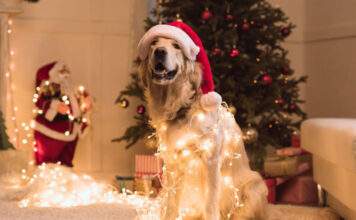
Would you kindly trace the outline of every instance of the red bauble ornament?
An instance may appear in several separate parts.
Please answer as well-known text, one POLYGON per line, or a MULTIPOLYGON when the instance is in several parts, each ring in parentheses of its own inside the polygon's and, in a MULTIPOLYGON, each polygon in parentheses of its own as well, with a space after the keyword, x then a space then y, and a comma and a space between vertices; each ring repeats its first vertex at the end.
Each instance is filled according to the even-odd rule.
POLYGON ((220 48, 216 46, 214 47, 213 48, 211 52, 213 56, 216 56, 220 54, 221 52, 221 48, 220 48))
POLYGON ((288 111, 291 112, 295 112, 296 108, 295 104, 290 104, 288 107, 288 111))
POLYGON ((201 18, 204 20, 209 20, 211 18, 212 14, 207 7, 203 13, 202 11, 201 18))
POLYGON ((232 14, 227 14, 225 18, 226 21, 228 22, 232 20, 233 18, 232 14))
POLYGON ((241 29, 245 31, 249 30, 249 26, 250 27, 248 23, 244 23, 241 25, 241 29))
POLYGON ((273 81, 271 76, 267 74, 262 76, 262 80, 265 86, 266 85, 270 85, 272 82, 273 81))
POLYGON ((141 115, 143 115, 144 114, 146 110, 144 106, 143 105, 139 105, 137 108, 137 113, 141 115))
POLYGON ((282 33, 284 36, 288 36, 290 33, 290 29, 288 28, 284 28, 282 29, 282 33))
POLYGON ((237 48, 233 48, 231 52, 230 51, 230 56, 233 57, 235 57, 239 55, 239 52, 237 48))
POLYGON ((284 100, 282 99, 278 99, 278 103, 279 105, 283 105, 284 104, 284 100))
POLYGON ((290 72, 290 71, 289 67, 283 67, 282 70, 283 74, 289 74, 290 72))

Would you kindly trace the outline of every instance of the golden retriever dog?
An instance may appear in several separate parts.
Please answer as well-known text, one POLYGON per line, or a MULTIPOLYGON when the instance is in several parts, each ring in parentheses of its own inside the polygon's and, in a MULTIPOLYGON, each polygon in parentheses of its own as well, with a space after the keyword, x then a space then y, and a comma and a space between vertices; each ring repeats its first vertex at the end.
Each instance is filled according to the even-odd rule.
POLYGON ((268 191, 261 176, 256 172, 251 170, 241 137, 241 130, 226 107, 222 106, 212 111, 206 111, 200 106, 199 101, 202 94, 200 87, 202 81, 200 64, 187 58, 177 42, 171 38, 158 37, 151 43, 147 57, 141 62, 139 70, 148 103, 148 112, 151 118, 151 125, 156 128, 156 134, 159 141, 158 153, 164 162, 164 173, 162 194, 163 202, 161 213, 161 219, 201 219, 210 220, 227 219, 250 220, 266 220, 266 199, 268 191))

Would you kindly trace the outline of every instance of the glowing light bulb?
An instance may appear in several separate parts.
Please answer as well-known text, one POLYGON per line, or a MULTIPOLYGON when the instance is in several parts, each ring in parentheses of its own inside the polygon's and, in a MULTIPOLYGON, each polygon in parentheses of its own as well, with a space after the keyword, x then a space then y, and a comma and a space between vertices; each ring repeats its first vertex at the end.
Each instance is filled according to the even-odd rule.
POLYGON ((70 132, 69 131, 65 131, 65 135, 68 136, 70 135, 70 132))
POLYGON ((27 127, 23 128, 27 131, 30 129, 29 126, 25 126, 27 127))
POLYGON ((11 34, 12 32, 12 30, 10 29, 8 29, 8 33, 11 34))
POLYGON ((10 51, 10 55, 14 55, 14 51, 10 51))
POLYGON ((84 92, 85 89, 84 86, 79 86, 79 88, 78 88, 80 92, 84 92))
POLYGON ((13 24, 13 20, 11 19, 9 19, 8 22, 9 25, 12 25, 13 24))
POLYGON ((166 131, 167 129, 167 125, 163 123, 160 128, 161 131, 166 131))
POLYGON ((40 87, 36 87, 36 91, 40 91, 40 87))
POLYGON ((14 129, 14 132, 17 133, 19 131, 16 127, 16 129, 14 129))
POLYGON ((18 107, 14 107, 14 111, 18 111, 18 107))
POLYGON ((88 121, 86 120, 88 119, 84 118, 81 120, 85 123, 88 121))
POLYGON ((22 142, 23 144, 27 144, 28 143, 27 139, 23 139, 22 142))
POLYGON ((16 120, 16 117, 14 116, 13 115, 11 119, 13 120, 16 120))
POLYGON ((9 71, 8 73, 7 71, 5 74, 6 77, 9 77, 10 75, 9 71))
POLYGON ((186 157, 190 155, 190 151, 188 150, 184 150, 182 153, 183 157, 186 157))
POLYGON ((183 139, 182 139, 178 141, 177 140, 176 146, 180 148, 184 147, 186 143, 187 142, 183 139))
POLYGON ((201 146, 203 150, 210 151, 210 150, 213 146, 213 144, 211 140, 208 139, 204 141, 201 146))
POLYGON ((35 104, 38 100, 36 98, 33 98, 32 100, 35 104))
POLYGON ((34 98, 38 98, 39 96, 39 94, 35 93, 34 96, 34 98))
POLYGON ((45 81, 45 85, 49 86, 48 85, 51 83, 49 81, 45 81))
POLYGON ((197 117, 199 121, 203 121, 205 118, 205 114, 201 112, 197 114, 197 117))

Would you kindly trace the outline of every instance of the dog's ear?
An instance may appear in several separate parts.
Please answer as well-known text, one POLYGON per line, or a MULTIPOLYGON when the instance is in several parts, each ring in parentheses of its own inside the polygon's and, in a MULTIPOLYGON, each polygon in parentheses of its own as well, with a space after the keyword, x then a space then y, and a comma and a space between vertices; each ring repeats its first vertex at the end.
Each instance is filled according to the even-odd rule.
POLYGON ((143 86, 145 87, 143 88, 147 88, 148 86, 148 70, 147 66, 148 62, 146 58, 145 60, 144 60, 140 63, 139 68, 138 67, 140 81, 141 81, 143 86))
MULTIPOLYGON (((195 62, 190 64, 194 64, 193 65, 189 74, 189 80, 195 90, 198 92, 200 88, 201 84, 202 76, 201 78, 202 69, 201 71, 201 66, 199 62, 195 62)), ((190 60, 189 62, 191 62, 190 60)))

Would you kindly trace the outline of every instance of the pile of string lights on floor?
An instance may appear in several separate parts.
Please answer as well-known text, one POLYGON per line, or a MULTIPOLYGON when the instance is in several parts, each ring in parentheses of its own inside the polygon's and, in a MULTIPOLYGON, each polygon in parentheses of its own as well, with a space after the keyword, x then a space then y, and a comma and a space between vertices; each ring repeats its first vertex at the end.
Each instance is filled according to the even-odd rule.
POLYGON ((119 193, 113 186, 103 183, 99 183, 89 176, 84 174, 80 175, 73 172, 71 168, 66 167, 59 164, 45 164, 45 163, 37 167, 33 174, 28 174, 26 170, 22 170, 22 179, 27 182, 26 186, 21 186, 26 189, 28 192, 24 198, 18 203, 21 208, 32 206, 43 207, 61 207, 61 208, 77 206, 81 206, 100 203, 104 203, 113 204, 113 203, 127 205, 135 208, 138 214, 138 219, 155 219, 159 218, 160 203, 160 199, 153 199, 148 196, 140 195, 136 192, 132 192, 123 188, 123 193, 119 193))

